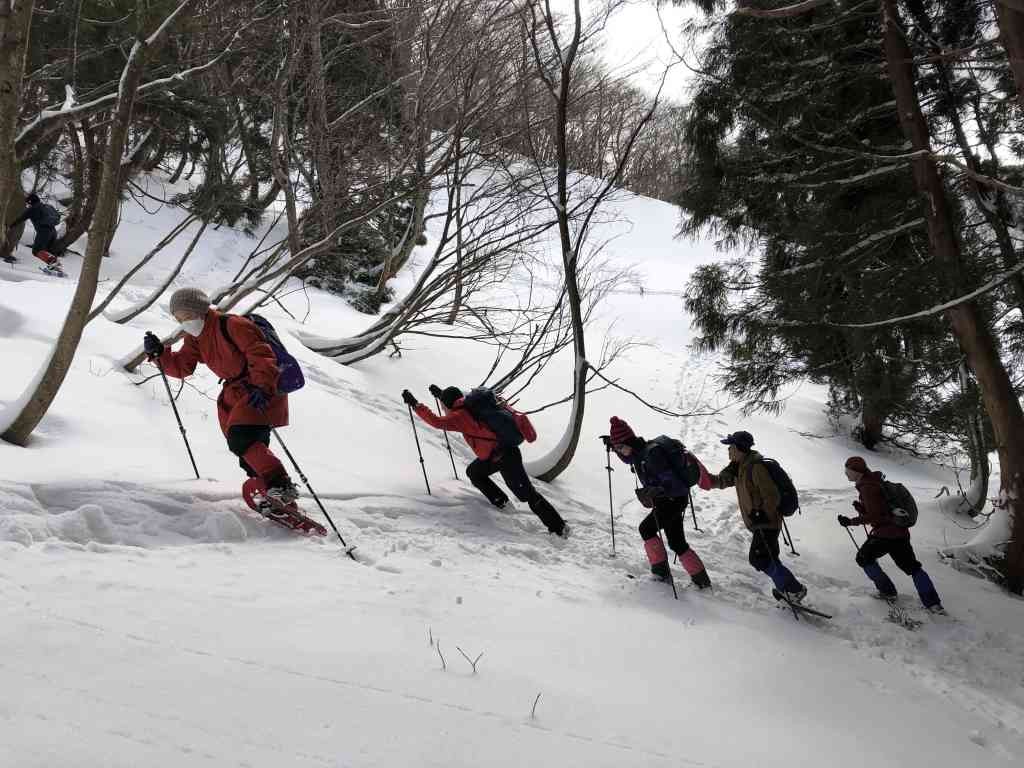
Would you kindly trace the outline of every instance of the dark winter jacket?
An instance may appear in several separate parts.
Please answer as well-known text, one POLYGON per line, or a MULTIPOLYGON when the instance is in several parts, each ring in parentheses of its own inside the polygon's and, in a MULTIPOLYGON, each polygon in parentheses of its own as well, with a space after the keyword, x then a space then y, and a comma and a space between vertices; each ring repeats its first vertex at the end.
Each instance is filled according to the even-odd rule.
POLYGON ((756 451, 750 451, 740 463, 732 462, 717 475, 710 475, 711 486, 720 488, 735 487, 742 518, 748 530, 753 530, 754 521, 752 515, 756 511, 763 511, 764 517, 763 523, 773 530, 781 529, 782 519, 778 509, 781 498, 780 492, 763 462, 762 456, 756 451))
POLYGON ((670 447, 655 441, 643 441, 642 439, 635 442, 635 450, 626 461, 634 466, 639 480, 645 488, 660 488, 667 496, 684 500, 684 507, 693 486, 697 484, 700 474, 700 465, 696 458, 687 452, 682 452, 678 458, 670 455, 670 447))
POLYGON ((907 539, 911 536, 908 528, 894 524, 889 503, 885 496, 882 485, 883 475, 879 472, 869 472, 862 475, 856 486, 859 496, 860 505, 858 508, 859 516, 851 519, 852 524, 857 525, 866 524, 871 526, 870 535, 877 538, 898 539, 907 539))
POLYGON ((30 219, 36 230, 45 227, 55 228, 60 221, 60 215, 54 207, 40 201, 31 205, 27 206, 23 213, 9 226, 14 226, 30 219))
POLYGON ((181 348, 176 352, 167 347, 160 359, 165 374, 182 379, 192 374, 199 362, 205 363, 212 372, 225 381, 218 403, 218 415, 222 431, 226 434, 229 427, 242 425, 285 426, 288 422, 288 395, 276 393, 279 371, 275 354, 258 327, 249 319, 235 315, 228 316, 227 325, 231 340, 226 339, 221 331, 220 312, 210 309, 207 313, 203 330, 197 338, 186 334, 181 348), (250 393, 246 383, 256 387, 273 396, 264 412, 247 404, 250 393))

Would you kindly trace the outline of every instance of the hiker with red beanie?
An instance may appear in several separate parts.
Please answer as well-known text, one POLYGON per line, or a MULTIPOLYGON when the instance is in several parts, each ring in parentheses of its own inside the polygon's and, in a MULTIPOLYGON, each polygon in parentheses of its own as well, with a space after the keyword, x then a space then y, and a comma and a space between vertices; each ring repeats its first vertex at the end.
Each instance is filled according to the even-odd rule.
MULTIPOLYGON (((551 533, 564 538, 568 537, 570 529, 554 507, 533 486, 524 466, 521 451, 517 445, 502 444, 494 431, 471 414, 462 391, 454 385, 443 389, 431 384, 429 391, 443 404, 445 413, 437 415, 427 406, 418 402, 409 390, 403 390, 402 399, 422 420, 433 428, 462 434, 477 458, 468 465, 466 472, 472 483, 499 510, 508 504, 508 496, 490 479, 493 474, 500 473, 506 484, 519 501, 525 502, 551 533)), ((526 415, 512 411, 502 402, 499 407, 514 421, 515 428, 531 442, 537 436, 526 415)))
POLYGON ((288 396, 277 391, 279 371, 276 354, 252 319, 236 315, 225 315, 211 307, 209 297, 199 289, 185 288, 175 291, 170 300, 170 312, 185 331, 184 342, 178 351, 167 348, 153 332, 145 333, 144 348, 150 360, 158 361, 168 376, 185 378, 194 372, 198 363, 202 362, 224 382, 217 403, 218 419, 230 451, 238 457, 240 466, 252 478, 259 478, 266 486, 265 495, 278 511, 293 508, 299 492, 281 462, 269 448, 271 428, 288 425, 288 396))
POLYGON ((603 439, 623 462, 632 466, 642 487, 636 490, 637 497, 644 507, 652 510, 641 522, 638 528, 650 564, 651 574, 665 582, 672 578, 667 553, 658 530, 664 530, 670 548, 675 552, 694 585, 701 589, 711 588, 711 581, 700 558, 686 541, 684 529, 685 512, 690 498, 690 489, 706 471, 697 459, 678 441, 663 435, 650 441, 638 436, 625 421, 614 416, 610 420, 610 434, 603 439))
POLYGON ((896 587, 877 562, 879 558, 889 554, 899 569, 911 577, 924 607, 935 613, 945 613, 933 583, 917 559, 911 544, 909 527, 899 524, 892 512, 892 505, 886 495, 883 484, 885 476, 869 469, 863 456, 852 456, 845 463, 845 475, 854 482, 860 498, 852 504, 858 513, 856 517, 838 516, 838 523, 844 527, 860 525, 871 526, 864 544, 859 547, 856 562, 876 586, 878 598, 893 601, 897 596, 896 587))

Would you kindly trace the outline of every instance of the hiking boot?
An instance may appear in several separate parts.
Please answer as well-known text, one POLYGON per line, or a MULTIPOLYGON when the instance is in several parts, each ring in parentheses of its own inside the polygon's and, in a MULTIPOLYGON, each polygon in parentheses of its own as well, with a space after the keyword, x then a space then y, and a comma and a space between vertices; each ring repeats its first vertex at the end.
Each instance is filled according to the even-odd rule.
POLYGON ((490 500, 493 506, 499 510, 502 510, 508 505, 509 501, 508 497, 500 497, 502 498, 494 499, 490 500))
POLYGON ((285 478, 266 490, 266 497, 273 502, 277 502, 281 507, 285 507, 295 502, 299 496, 299 490, 290 479, 285 478))
POLYGON ((897 594, 895 593, 890 594, 881 591, 877 591, 871 594, 871 597, 877 600, 884 601, 890 604, 893 604, 897 602, 897 594))
POLYGON ((4 261, 8 263, 11 264, 17 263, 17 259, 14 257, 9 255, 2 257, 4 261))
POLYGON ((927 606, 926 609, 931 613, 937 615, 947 615, 947 614, 944 608, 941 604, 936 604, 931 606, 927 606))
POLYGON ((805 598, 807 594, 807 591, 806 587, 801 586, 797 591, 787 591, 785 595, 789 601, 796 604, 800 604, 805 598))
POLYGON ((652 563, 650 569, 653 576, 658 580, 667 582, 671 580, 671 571, 667 560, 656 563, 652 563))
POLYGON ((712 586, 711 581, 705 569, 699 572, 691 576, 692 583, 701 590, 710 589, 712 586))
POLYGON ((568 539, 571 533, 571 529, 567 522, 565 523, 560 531, 555 534, 562 539, 568 539))

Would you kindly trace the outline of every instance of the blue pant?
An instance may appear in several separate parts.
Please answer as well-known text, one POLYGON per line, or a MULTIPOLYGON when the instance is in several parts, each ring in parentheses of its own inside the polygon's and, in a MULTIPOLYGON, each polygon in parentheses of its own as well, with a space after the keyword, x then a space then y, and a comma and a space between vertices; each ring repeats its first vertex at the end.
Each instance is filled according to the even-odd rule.
POLYGON ((916 557, 909 539, 890 539, 869 536, 858 552, 856 561, 875 585, 881 594, 894 597, 897 593, 896 587, 877 562, 879 558, 888 554, 902 571, 912 578, 922 603, 927 607, 940 605, 941 601, 931 580, 916 557))
POLYGON ((784 592, 797 592, 803 589, 802 585, 789 570, 779 559, 780 549, 779 544, 780 530, 756 530, 751 545, 749 555, 749 562, 755 569, 768 575, 778 590, 784 592))

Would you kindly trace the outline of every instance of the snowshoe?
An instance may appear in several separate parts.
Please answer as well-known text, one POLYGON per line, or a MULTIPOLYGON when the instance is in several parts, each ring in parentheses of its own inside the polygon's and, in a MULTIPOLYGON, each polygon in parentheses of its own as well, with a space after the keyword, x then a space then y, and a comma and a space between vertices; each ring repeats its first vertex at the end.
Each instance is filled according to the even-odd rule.
POLYGON ((793 611, 794 617, 798 614, 826 619, 833 619, 832 615, 817 610, 794 600, 792 596, 799 595, 801 602, 806 596, 806 588, 802 588, 802 593, 784 593, 773 587, 772 590, 772 595, 778 603, 780 609, 793 611))
POLYGON ((327 529, 319 523, 309 518, 300 511, 294 500, 287 503, 281 501, 281 494, 272 494, 267 488, 263 480, 259 478, 250 478, 243 484, 242 493, 244 499, 249 507, 268 519, 288 529, 323 536, 327 535, 327 529))
POLYGON ((39 267, 40 271, 47 275, 64 278, 68 276, 67 275, 60 264, 55 262, 39 267))

